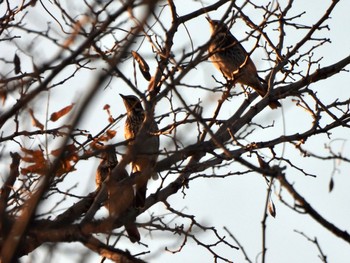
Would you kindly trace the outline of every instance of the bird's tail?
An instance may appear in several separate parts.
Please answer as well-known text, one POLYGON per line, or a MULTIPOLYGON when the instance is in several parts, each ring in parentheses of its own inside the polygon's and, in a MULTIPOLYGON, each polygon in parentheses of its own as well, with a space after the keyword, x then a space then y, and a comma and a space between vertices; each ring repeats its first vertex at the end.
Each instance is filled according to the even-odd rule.
POLYGON ((276 108, 281 107, 281 103, 276 100, 269 102, 269 107, 272 109, 278 109, 276 108))
POLYGON ((130 240, 133 243, 140 241, 140 234, 135 224, 132 222, 133 223, 129 223, 125 224, 125 229, 130 240))
MULTIPOLYGON (((259 81, 258 85, 255 85, 254 90, 256 90, 259 95, 263 97, 265 96, 268 90, 268 88, 266 82, 262 78, 258 77, 259 81)), ((269 103, 269 107, 272 109, 276 109, 281 106, 280 102, 277 100, 271 100, 269 103)))
POLYGON ((144 207, 145 203, 147 187, 147 183, 137 189, 134 202, 135 207, 140 208, 144 207))

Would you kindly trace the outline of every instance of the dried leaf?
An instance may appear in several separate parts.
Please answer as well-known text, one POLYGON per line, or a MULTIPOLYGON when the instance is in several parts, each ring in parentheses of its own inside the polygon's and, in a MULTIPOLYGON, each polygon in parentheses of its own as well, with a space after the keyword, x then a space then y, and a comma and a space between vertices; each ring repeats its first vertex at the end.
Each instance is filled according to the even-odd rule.
MULTIPOLYGON (((65 146, 65 151, 64 158, 60 160, 60 165, 56 172, 56 177, 59 177, 64 174, 76 170, 73 165, 73 163, 76 163, 79 159, 76 146, 74 144, 70 144, 65 146)), ((51 153, 53 156, 57 157, 61 154, 62 148, 57 148, 59 149, 52 150, 51 153)))
POLYGON ((268 206, 268 210, 270 215, 275 218, 276 214, 276 211, 274 203, 270 200, 269 201, 268 206))
MULTIPOLYGON (((75 145, 73 143, 65 146, 66 151, 69 155, 73 155, 76 154, 77 149, 75 145)), ((53 156, 58 157, 61 152, 62 148, 58 148, 58 149, 53 150, 50 152, 53 156)))
POLYGON ((107 104, 102 108, 105 110, 106 110, 109 117, 108 118, 109 123, 113 123, 114 121, 114 119, 110 111, 110 106, 111 105, 107 104))
POLYGON ((114 130, 107 130, 106 133, 109 139, 111 139, 115 137, 116 133, 116 131, 114 130))
POLYGON ((15 69, 14 67, 15 74, 19 74, 21 71, 21 64, 20 59, 17 55, 16 53, 14 56, 14 63, 15 69))
POLYGON ((78 152, 77 151, 77 146, 76 148, 75 144, 72 143, 72 144, 67 145, 66 148, 67 150, 70 154, 78 152))
POLYGON ((35 118, 34 113, 32 109, 29 109, 29 113, 31 117, 33 126, 39 128, 41 130, 45 129, 44 128, 44 125, 37 119, 35 118))
POLYGON ((98 141, 101 142, 105 142, 109 141, 109 137, 106 135, 102 135, 98 137, 98 141))
POLYGON ((50 152, 53 156, 58 157, 61 152, 61 148, 53 150, 50 152))
POLYGON ((139 68, 142 74, 147 81, 150 81, 151 77, 150 73, 149 72, 149 67, 146 61, 135 51, 131 51, 132 55, 137 62, 139 66, 139 68))
POLYGON ((34 157, 30 156, 24 156, 21 158, 23 162, 31 163, 35 163, 36 161, 36 159, 34 157))
POLYGON ((40 152, 42 152, 42 150, 35 150, 29 149, 22 147, 21 150, 23 152, 26 154, 32 154, 39 151, 40 152))
POLYGON ((101 144, 97 141, 99 140, 94 139, 89 145, 91 149, 92 150, 88 150, 84 153, 87 154, 92 154, 95 150, 99 150, 102 149, 102 148, 101 144))
POLYGON ((45 159, 43 150, 40 149, 36 150, 21 148, 22 152, 25 153, 25 156, 21 158, 23 162, 31 163, 33 164, 26 167, 27 168, 22 168, 21 171, 22 174, 26 175, 30 173, 36 173, 34 174, 44 175, 47 171, 49 166, 49 162, 45 159))
POLYGON ((56 121, 65 115, 69 113, 74 106, 76 104, 72 103, 71 105, 65 107, 58 111, 51 114, 50 120, 54 122, 56 121))
POLYGON ((32 174, 45 175, 48 170, 48 165, 47 167, 46 163, 36 163, 34 164, 29 166, 25 168, 21 168, 21 172, 23 175, 32 174))

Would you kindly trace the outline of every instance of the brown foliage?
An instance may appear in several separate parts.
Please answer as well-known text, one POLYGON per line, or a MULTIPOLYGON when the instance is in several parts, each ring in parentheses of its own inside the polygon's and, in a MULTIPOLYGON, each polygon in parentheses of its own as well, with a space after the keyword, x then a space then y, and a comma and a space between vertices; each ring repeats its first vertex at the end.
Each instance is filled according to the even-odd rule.
POLYGON ((70 112, 74 106, 74 103, 72 103, 72 104, 63 108, 58 111, 51 114, 50 120, 54 122, 55 122, 70 112))

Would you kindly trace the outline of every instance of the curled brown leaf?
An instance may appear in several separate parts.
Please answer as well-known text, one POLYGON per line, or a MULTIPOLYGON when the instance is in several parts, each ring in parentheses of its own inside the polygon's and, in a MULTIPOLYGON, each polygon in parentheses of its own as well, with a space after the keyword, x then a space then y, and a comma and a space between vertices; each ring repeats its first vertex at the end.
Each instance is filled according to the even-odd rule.
POLYGON ((135 51, 131 51, 132 55, 137 62, 139 66, 139 68, 142 74, 147 81, 150 81, 151 77, 150 73, 149 72, 149 67, 146 61, 142 58, 140 54, 139 54, 135 51))
POLYGON ((45 129, 44 128, 44 126, 34 115, 34 113, 32 109, 29 109, 29 113, 31 117, 33 126, 39 128, 41 130, 45 129))
POLYGON ((274 203, 270 200, 268 204, 268 210, 270 215, 275 218, 276 215, 276 211, 274 203))
POLYGON ((51 114, 50 120, 54 122, 56 121, 65 115, 69 113, 74 106, 76 104, 72 103, 71 105, 65 107, 58 111, 51 114))

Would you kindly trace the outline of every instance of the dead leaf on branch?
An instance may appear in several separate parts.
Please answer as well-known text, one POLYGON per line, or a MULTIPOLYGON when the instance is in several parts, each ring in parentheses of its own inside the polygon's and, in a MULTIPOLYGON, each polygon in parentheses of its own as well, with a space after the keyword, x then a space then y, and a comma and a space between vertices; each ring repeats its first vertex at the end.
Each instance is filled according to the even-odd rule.
POLYGON ((37 175, 42 175, 46 174, 47 171, 49 166, 49 162, 45 159, 43 149, 33 150, 25 148, 21 148, 22 152, 25 154, 22 158, 21 156, 22 161, 28 163, 33 163, 25 168, 21 168, 21 172, 24 176, 25 175, 32 173, 39 174, 37 175))
POLYGON ((104 134, 102 135, 97 138, 96 139, 97 142, 106 142, 110 140, 110 137, 106 134, 104 134))
POLYGON ((110 129, 98 137, 93 138, 92 142, 89 145, 92 150, 93 151, 97 150, 101 150, 104 147, 105 143, 109 141, 115 137, 117 133, 115 130, 110 129))
POLYGON ((69 113, 74 106, 75 104, 76 103, 72 103, 71 105, 65 107, 58 111, 51 114, 50 120, 53 122, 57 121, 59 119, 69 113))
POLYGON ((275 218, 276 214, 276 211, 275 206, 272 200, 269 200, 268 206, 268 210, 270 215, 275 218))
POLYGON ((21 158, 24 161, 30 163, 34 163, 38 161, 44 161, 45 159, 43 154, 43 150, 41 149, 35 150, 29 149, 22 147, 21 149, 25 156, 21 158))
POLYGON ((149 67, 146 61, 135 51, 131 51, 132 55, 137 62, 139 66, 139 68, 142 74, 147 81, 150 81, 151 77, 150 73, 149 72, 149 67))
POLYGON ((31 117, 33 126, 39 128, 40 130, 44 130, 44 126, 34 115, 34 113, 32 109, 29 109, 29 113, 31 117))
POLYGON ((105 104, 103 108, 103 110, 106 110, 109 117, 108 118, 109 123, 113 123, 114 121, 114 119, 110 111, 110 106, 109 104, 105 104))
POLYGON ((106 134, 109 139, 110 139, 114 138, 117 132, 114 130, 109 129, 109 130, 106 131, 106 134))
MULTIPOLYGON (((49 160, 45 158, 46 155, 42 149, 34 150, 25 148, 21 148, 22 152, 25 154, 21 157, 22 161, 31 164, 26 167, 21 169, 21 173, 24 175, 32 174, 45 175, 50 168, 52 164, 49 160)), ((66 153, 65 157, 60 160, 60 163, 55 175, 55 176, 59 177, 64 174, 75 170, 74 165, 79 159, 77 153, 76 146, 72 144, 65 147, 66 153)), ((50 152, 52 155, 57 157, 61 153, 61 149, 56 149, 50 152)))

